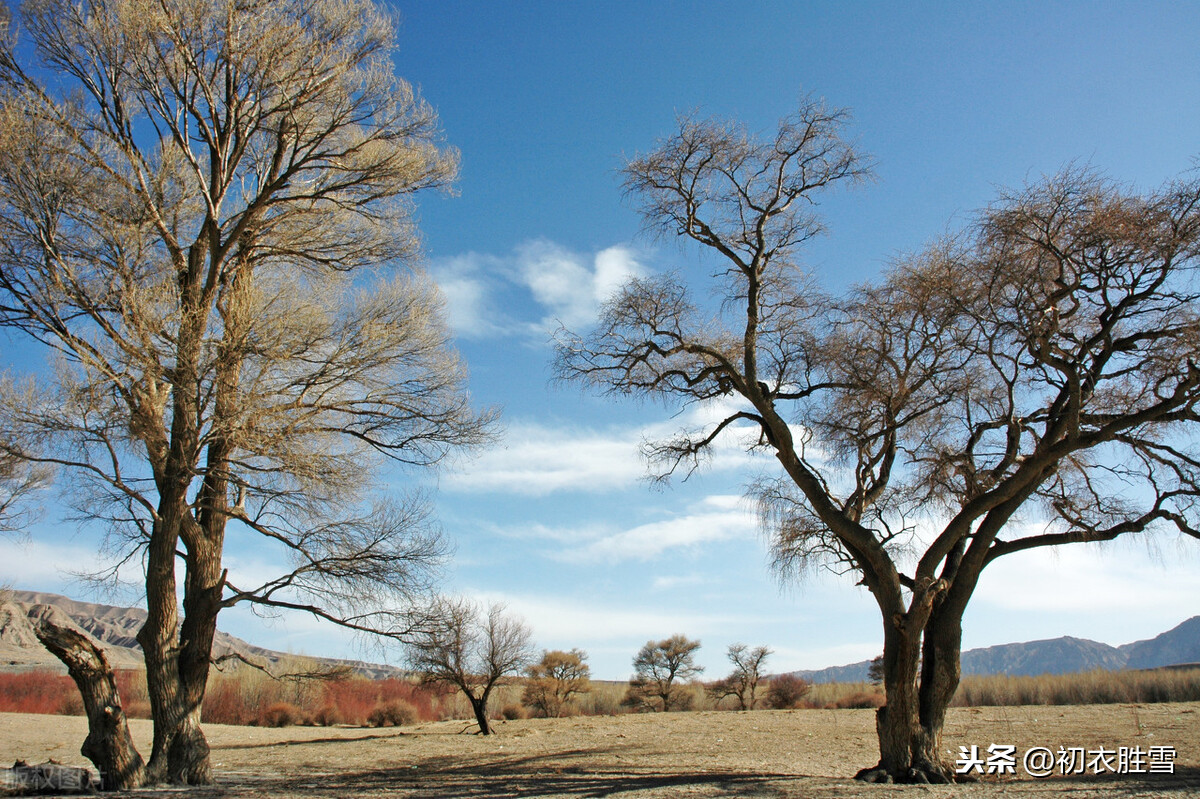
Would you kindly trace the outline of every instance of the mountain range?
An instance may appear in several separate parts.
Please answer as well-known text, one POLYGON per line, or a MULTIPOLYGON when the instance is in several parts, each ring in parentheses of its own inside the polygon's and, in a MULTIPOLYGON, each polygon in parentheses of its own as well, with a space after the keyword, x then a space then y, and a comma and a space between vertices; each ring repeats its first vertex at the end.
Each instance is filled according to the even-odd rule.
MULTIPOLYGON (((1015 676, 1069 673, 1094 670, 1147 669, 1189 664, 1200 664, 1200 616, 1196 616, 1150 639, 1133 642, 1116 647, 1087 639, 1066 637, 1000 645, 963 651, 961 663, 963 675, 1010 675, 1015 676)), ((793 673, 811 682, 867 682, 870 660, 847 665, 793 673)))
MULTIPOLYGON (((65 671, 57 659, 46 650, 37 639, 29 618, 32 608, 49 604, 54 622, 81 630, 103 648, 114 669, 141 668, 143 664, 142 653, 135 636, 147 618, 146 610, 82 602, 55 594, 9 590, 7 599, 0 595, 0 669, 52 668, 65 671)), ((292 655, 255 646, 218 630, 214 643, 214 658, 229 654, 240 655, 273 671, 287 671, 292 655)), ((355 673, 371 678, 397 677, 404 673, 397 667, 360 661, 325 658, 313 658, 323 668, 346 667, 355 673)))
MULTIPOLYGON (((1152 638, 1116 646, 1071 636, 968 650, 962 653, 963 675, 1031 675, 1067 673, 1093 670, 1145 669, 1200 663, 1200 615, 1152 638)), ((145 610, 76 601, 57 594, 11 591, 7 599, 0 595, 0 669, 62 668, 60 663, 38 642, 28 617, 35 605, 51 605, 53 617, 60 623, 79 628, 104 648, 114 668, 141 668, 143 659, 135 636, 147 617, 145 610)), ((275 670, 284 666, 291 655, 258 647, 226 633, 217 632, 213 655, 238 654, 275 670)), ((867 682, 870 660, 826 669, 792 672, 811 682, 867 682)), ((359 661, 317 658, 323 667, 346 667, 363 676, 375 678, 400 676, 403 672, 396 667, 359 661)))

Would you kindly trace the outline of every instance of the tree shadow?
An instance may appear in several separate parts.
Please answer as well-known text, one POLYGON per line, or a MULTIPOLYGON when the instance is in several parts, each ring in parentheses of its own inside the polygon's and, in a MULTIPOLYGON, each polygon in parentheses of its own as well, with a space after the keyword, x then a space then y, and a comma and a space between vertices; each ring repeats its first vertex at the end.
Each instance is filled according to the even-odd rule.
MULTIPOLYGON (((466 763, 454 758, 428 759, 407 767, 351 772, 330 775, 311 791, 315 794, 357 795, 372 796, 398 791, 412 797, 478 796, 532 799, 543 797, 602 797, 630 792, 658 790, 684 790, 708 787, 707 795, 748 795, 776 781, 794 776, 730 770, 711 771, 651 772, 633 767, 627 768, 573 762, 603 754, 617 755, 616 749, 596 750, 555 751, 544 755, 466 763)), ((306 793, 293 785, 287 789, 301 797, 306 793)))
POLYGON ((1051 784, 1077 786, 1093 786, 1098 789, 1155 793, 1186 792, 1190 795, 1194 795, 1200 787, 1200 766, 1181 766, 1177 765, 1173 773, 1140 773, 1120 774, 1110 773, 1071 775, 1051 777, 1040 782, 1051 784))
POLYGON ((277 740, 255 743, 235 743, 212 745, 211 751, 224 751, 258 749, 264 749, 300 746, 308 744, 322 744, 359 743, 365 741, 407 737, 410 733, 394 731, 386 733, 368 733, 351 737, 347 736, 277 740))

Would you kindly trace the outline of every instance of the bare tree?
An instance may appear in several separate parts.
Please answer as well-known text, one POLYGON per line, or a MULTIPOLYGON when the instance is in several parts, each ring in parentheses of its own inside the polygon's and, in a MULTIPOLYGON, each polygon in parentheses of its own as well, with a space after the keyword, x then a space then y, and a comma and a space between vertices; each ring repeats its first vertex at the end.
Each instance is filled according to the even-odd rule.
POLYGON ((410 205, 414 192, 446 185, 456 174, 456 154, 442 146, 433 111, 392 71, 392 20, 370 0, 84 0, 31 0, 22 7, 27 45, 0 45, 0 323, 46 345, 60 357, 56 374, 35 389, 0 389, 0 416, 39 464, 57 465, 81 517, 107 521, 114 552, 143 564, 149 617, 137 638, 144 649, 155 733, 146 778, 196 785, 211 781, 210 760, 199 722, 218 612, 242 601, 273 609, 300 609, 355 629, 404 637, 411 627, 410 600, 426 591, 446 549, 420 495, 392 499, 377 490, 379 469, 386 461, 432 467, 449 451, 482 440, 489 417, 470 410, 463 368, 450 346, 436 289, 419 270, 393 270, 419 251, 410 205), (226 539, 252 538, 290 564, 280 576, 255 585, 228 573, 222 559, 226 539))
POLYGON ((753 710, 755 706, 757 688, 762 676, 761 670, 764 662, 772 652, 769 648, 762 646, 751 648, 742 643, 734 643, 728 647, 727 656, 734 667, 733 672, 726 677, 713 683, 708 689, 710 696, 717 702, 729 696, 737 697, 740 710, 753 710))
POLYGON ((527 678, 523 694, 523 704, 532 708, 543 717, 553 718, 561 716, 574 696, 590 691, 590 668, 585 662, 587 654, 577 648, 567 652, 556 650, 543 652, 541 660, 525 669, 527 678))
POLYGON ((731 397, 739 406, 716 424, 647 447, 659 477, 696 468, 719 434, 738 427, 780 463, 780 477, 762 481, 755 490, 781 575, 794 575, 817 564, 856 575, 878 603, 884 630, 883 677, 888 704, 878 712, 880 762, 858 775, 867 780, 944 781, 952 776, 939 743, 946 708, 960 680, 961 619, 983 569, 1005 554, 1166 530, 1197 537, 1196 403, 1200 396, 1200 345, 1196 277, 1200 239, 1200 182, 1193 177, 1141 196, 1085 171, 1073 170, 1001 197, 966 233, 895 263, 876 285, 861 286, 836 299, 823 295, 796 267, 799 247, 821 228, 812 211, 819 190, 863 177, 864 162, 842 135, 845 114, 808 101, 765 142, 728 123, 683 119, 679 131, 625 167, 625 185, 654 230, 689 238, 720 259, 714 280, 724 306, 708 314, 694 302, 682 277, 667 274, 631 282, 607 306, 598 329, 586 336, 563 334, 559 348, 558 373, 612 393, 646 395, 686 404, 731 397))
POLYGON ((532 657, 531 632, 525 623, 505 613, 505 605, 491 604, 484 615, 475 603, 465 599, 443 598, 435 602, 427 615, 426 625, 406 644, 409 668, 422 675, 423 681, 456 686, 465 694, 472 707, 481 735, 491 734, 487 708, 492 691, 509 677, 519 674, 532 657))
POLYGON ((633 659, 635 673, 630 682, 627 701, 650 709, 669 712, 673 706, 680 706, 680 683, 690 680, 702 672, 703 668, 695 663, 694 657, 701 644, 699 640, 691 640, 680 633, 659 641, 648 641, 633 659))

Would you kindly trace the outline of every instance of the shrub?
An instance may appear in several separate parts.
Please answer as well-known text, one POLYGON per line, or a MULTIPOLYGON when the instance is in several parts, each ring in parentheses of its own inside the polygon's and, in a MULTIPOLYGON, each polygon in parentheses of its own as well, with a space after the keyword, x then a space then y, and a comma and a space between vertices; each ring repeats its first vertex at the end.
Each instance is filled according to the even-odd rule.
POLYGON ((58 674, 48 670, 31 670, 33 671, 0 674, 0 711, 45 714, 61 714, 63 710, 63 696, 78 695, 77 689, 71 678, 64 674, 58 674))
POLYGON ((269 706, 260 713, 257 718, 257 726, 279 728, 290 726, 299 723, 303 715, 299 708, 289 703, 279 702, 269 706))
POLYGON ((514 703, 504 705, 500 712, 502 718, 508 720, 517 720, 529 718, 529 712, 524 706, 514 703))
POLYGON ((840 699, 835 703, 835 707, 845 709, 860 708, 879 708, 885 704, 885 698, 883 694, 878 692, 872 692, 860 691, 848 695, 840 699))
POLYGON ((413 724, 418 721, 418 714, 413 705, 403 699, 394 699, 377 705, 368 715, 368 723, 373 727, 396 726, 404 726, 413 724))
POLYGON ((792 709, 800 706, 805 696, 811 691, 812 687, 808 681, 791 674, 783 674, 773 678, 770 682, 765 703, 770 707, 776 709, 792 709))
POLYGON ((318 726, 335 726, 344 723, 344 718, 339 708, 331 704, 326 704, 315 712, 312 716, 313 723, 318 726))

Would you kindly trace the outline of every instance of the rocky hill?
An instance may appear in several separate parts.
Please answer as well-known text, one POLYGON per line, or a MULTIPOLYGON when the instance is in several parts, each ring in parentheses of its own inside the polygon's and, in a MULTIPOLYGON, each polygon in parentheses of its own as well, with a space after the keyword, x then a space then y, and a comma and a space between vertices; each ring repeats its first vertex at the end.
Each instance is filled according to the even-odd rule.
MULTIPOLYGON (((45 649, 36 638, 29 617, 31 610, 37 605, 50 605, 54 610, 56 620, 81 629, 103 648, 114 668, 139 668, 143 666, 141 649, 136 640, 136 634, 147 618, 146 610, 82 602, 55 594, 20 591, 11 591, 9 600, 0 599, 0 669, 35 668, 62 668, 58 660, 45 649)), ((287 670, 284 661, 294 656, 256 646, 218 630, 214 646, 214 657, 235 653, 271 669, 287 670)), ((396 667, 359 661, 317 658, 322 667, 347 666, 356 673, 373 678, 394 677, 404 673, 396 667)))
MULTIPOLYGON (((1200 663, 1200 615, 1185 621, 1174 628, 1151 639, 1134 642, 1117 647, 1090 640, 1067 637, 1001 645, 965 651, 962 655, 962 671, 964 675, 1026 675, 1057 674, 1104 669, 1110 670, 1159 668, 1182 664, 1200 663)), ((812 682, 867 682, 870 660, 818 670, 795 672, 801 677, 812 682)))

